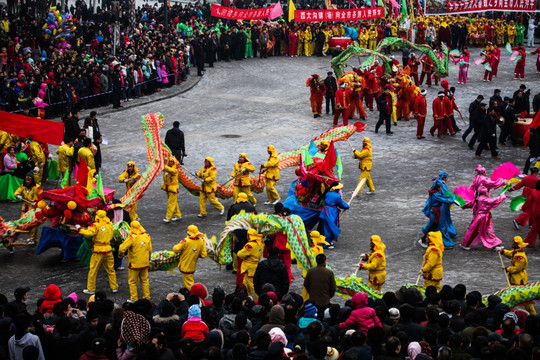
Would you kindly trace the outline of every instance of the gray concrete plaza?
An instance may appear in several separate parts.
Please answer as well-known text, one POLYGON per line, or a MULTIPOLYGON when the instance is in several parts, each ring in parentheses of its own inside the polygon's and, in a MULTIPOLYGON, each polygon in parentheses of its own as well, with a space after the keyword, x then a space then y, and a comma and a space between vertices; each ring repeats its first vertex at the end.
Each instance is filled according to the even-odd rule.
MULTIPOLYGON (((330 114, 314 120, 309 107, 309 89, 305 87, 306 80, 313 72, 324 76, 329 69, 329 57, 272 57, 264 60, 256 59, 219 63, 213 68, 208 68, 200 82, 190 91, 171 98, 104 114, 98 116, 103 133, 110 143, 102 146, 104 185, 116 189, 117 198, 124 194, 124 185, 117 180, 127 161, 135 161, 142 172, 147 164, 145 143, 140 123, 142 115, 152 112, 161 112, 165 118, 165 125, 161 131, 162 139, 174 120, 179 120, 186 137, 185 167, 198 172, 205 156, 213 156, 218 172, 218 182, 225 183, 240 152, 245 152, 257 169, 267 158, 266 145, 273 144, 279 153, 298 148, 333 125, 330 114)), ((404 283, 414 282, 422 261, 423 249, 414 244, 427 220, 421 211, 434 177, 444 168, 448 173, 450 190, 461 184, 470 185, 476 164, 481 162, 490 172, 501 163, 511 161, 521 169, 528 153, 520 147, 500 146, 501 160, 492 160, 487 150, 479 161, 461 139, 461 133, 439 139, 428 135, 433 120, 429 114, 426 123, 427 139, 416 140, 416 121, 402 122, 393 127, 394 136, 373 133, 379 112, 368 112, 366 132, 353 135, 350 140, 355 146, 360 147, 364 136, 371 137, 373 148, 373 178, 376 188, 375 195, 367 195, 365 189, 354 201, 341 222, 342 234, 334 249, 326 251, 328 262, 338 276, 343 277, 353 273, 361 253, 369 252, 369 235, 378 234, 387 245, 388 276, 383 291, 396 290, 404 283)), ((87 268, 78 262, 60 263, 59 249, 53 249, 39 256, 35 256, 35 247, 17 248, 13 256, 3 249, 0 253, 3 277, 0 291, 11 298, 14 289, 21 285, 31 286, 29 301, 34 303, 48 284, 53 283, 59 286, 66 295, 73 291, 81 294, 86 285, 87 268)), ((162 223, 166 207, 166 195, 160 188, 162 181, 161 175, 151 185, 138 206, 141 223, 152 237, 154 250, 170 249, 184 237, 188 225, 196 224, 202 232, 219 237, 226 219, 210 206, 207 219, 196 218, 199 211, 198 199, 181 188, 179 199, 182 219, 175 223, 162 223)), ((444 284, 462 283, 485 294, 495 292, 506 284, 497 253, 483 248, 465 252, 457 247, 444 253, 444 284)), ((500 88, 503 96, 511 96, 522 82, 532 89, 532 96, 538 92, 538 79, 532 58, 527 59, 526 81, 513 81, 513 68, 504 49, 498 77, 491 83, 482 82, 483 67, 471 65, 468 85, 457 85, 457 66, 450 65, 449 83, 457 88, 456 101, 467 121, 469 103, 482 93, 488 101, 495 88, 500 88)), ((194 280, 204 283, 210 291, 219 284, 228 292, 234 289, 234 276, 207 259, 201 259, 194 280)), ((516 231, 510 221, 518 215, 510 211, 508 200, 492 212, 496 233, 508 248, 514 235, 526 236, 529 227, 516 231)), ((343 165, 344 200, 348 200, 356 185, 359 173, 357 160, 352 158, 349 146, 343 141, 335 146, 341 153, 343 165)), ((177 291, 182 282, 180 272, 151 272, 150 283, 152 298, 157 301, 171 291, 177 291)), ((456 243, 460 242, 472 218, 472 212, 454 207, 452 217, 458 232, 456 243)), ((527 251, 529 258, 529 282, 540 281, 540 253, 534 249, 527 251)), ((117 303, 129 298, 126 270, 117 272, 121 291, 117 294, 109 294, 117 303)), ((284 198, 291 182, 295 178, 293 167, 282 171, 277 188, 284 198)), ((15 219, 19 216, 20 204, 1 203, 0 214, 4 219, 15 219)), ((300 269, 292 270, 296 278, 290 289, 300 293, 302 281, 300 269)), ((108 289, 105 272, 101 270, 98 276, 98 289, 108 289)), ((258 211, 273 211, 271 207, 263 205, 265 193, 256 195, 259 202, 258 211)), ((428 108, 431 115, 431 103, 440 87, 428 88, 428 108)), ((481 50, 472 49, 471 63, 481 50)), ((458 125, 464 130, 468 127, 459 119, 458 125)), ((348 63, 358 65, 358 59, 351 59, 348 63)), ((233 201, 227 200, 222 202, 227 208, 233 201)), ((51 188, 55 182, 48 182, 44 187, 51 188)))

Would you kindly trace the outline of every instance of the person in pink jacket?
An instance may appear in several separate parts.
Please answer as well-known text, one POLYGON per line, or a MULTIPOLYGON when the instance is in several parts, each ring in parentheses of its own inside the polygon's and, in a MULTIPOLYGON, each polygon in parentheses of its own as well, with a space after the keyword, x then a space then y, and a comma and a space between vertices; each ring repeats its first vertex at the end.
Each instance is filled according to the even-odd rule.
POLYGON ((358 292, 353 297, 351 301, 354 309, 346 321, 339 324, 339 329, 355 329, 366 333, 370 328, 375 326, 382 327, 380 320, 377 316, 375 311, 373 308, 367 307, 368 299, 366 293, 358 292))

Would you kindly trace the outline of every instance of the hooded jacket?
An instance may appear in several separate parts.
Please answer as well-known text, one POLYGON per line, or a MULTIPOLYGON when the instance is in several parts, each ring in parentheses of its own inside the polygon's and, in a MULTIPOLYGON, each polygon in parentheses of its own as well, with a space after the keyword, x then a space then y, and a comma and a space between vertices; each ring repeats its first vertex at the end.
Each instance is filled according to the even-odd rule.
POLYGON ((375 312, 374 308, 367 307, 368 300, 367 293, 359 292, 354 295, 351 302, 354 309, 349 317, 346 321, 339 324, 339 329, 355 329, 366 333, 370 328, 375 326, 382 327, 381 323, 375 312))
POLYGON ((40 307, 40 312, 44 314, 53 312, 54 304, 62 301, 61 296, 62 296, 61 291, 56 285, 50 284, 45 290, 43 296, 44 296, 44 300, 40 307))
POLYGON ((289 286, 289 277, 287 268, 283 262, 276 256, 270 256, 265 260, 261 261, 257 267, 254 276, 254 284, 255 292, 260 295, 262 286, 267 283, 272 284, 275 288, 279 299, 288 292, 289 286))
POLYGON ((179 181, 178 180, 178 174, 179 172, 177 168, 178 161, 176 159, 172 158, 174 161, 174 166, 168 166, 168 162, 164 167, 163 174, 163 183, 161 189, 167 192, 178 193, 179 186, 178 185, 179 181))
POLYGON ((109 219, 104 211, 100 210, 96 214, 96 221, 87 229, 80 229, 79 233, 86 237, 92 237, 93 246, 91 251, 94 253, 108 253, 112 251, 110 243, 113 237, 113 228, 109 219))
POLYGON ((144 269, 149 267, 149 262, 152 251, 152 245, 150 236, 146 232, 144 228, 140 224, 136 225, 132 223, 131 230, 129 235, 125 241, 120 246, 118 251, 120 255, 128 251, 129 269, 136 270, 144 269))
POLYGON ((199 257, 203 258, 207 256, 206 246, 203 238, 199 236, 200 232, 199 234, 193 236, 189 236, 181 240, 178 244, 173 247, 173 252, 180 253, 180 258, 178 267, 182 273, 190 274, 195 272, 196 268, 197 261, 199 257))
POLYGON ((270 310, 268 323, 262 326, 261 329, 266 332, 270 332, 270 330, 274 328, 278 328, 284 331, 285 325, 285 313, 284 308, 280 305, 274 305, 270 310))
POLYGON ((268 158, 268 160, 262 167, 266 172, 265 177, 266 175, 266 178, 271 180, 278 181, 280 176, 279 169, 279 164, 280 162, 276 151, 275 150, 274 146, 270 145, 269 144, 268 149, 271 153, 268 158))
POLYGON ((118 177, 119 182, 124 182, 125 179, 129 180, 125 183, 126 185, 126 191, 130 188, 135 184, 139 177, 139 171, 136 166, 135 162, 131 161, 126 164, 126 168, 122 174, 118 177), (134 167, 134 171, 130 174, 128 171, 128 165, 130 165, 131 163, 134 167))
POLYGON ((42 349, 41 344, 39 337, 30 333, 26 333, 22 338, 18 339, 13 336, 9 339, 8 345, 9 353, 9 359, 23 359, 23 352, 24 348, 31 345, 36 347, 39 351, 39 355, 37 359, 40 360, 45 360, 44 354, 42 349))
POLYGON ((364 138, 364 140, 366 144, 362 149, 363 150, 359 151, 355 149, 354 152, 354 158, 355 158, 360 160, 359 166, 360 170, 365 171, 371 171, 372 167, 372 151, 371 142, 369 138, 364 138))
POLYGON ((206 193, 214 193, 217 189, 216 180, 217 174, 217 170, 213 163, 213 158, 208 157, 204 159, 210 162, 210 167, 203 166, 200 170, 196 175, 199 178, 203 180, 201 186, 201 190, 206 193))
POLYGON ((234 166, 234 168, 231 175, 234 179, 234 186, 249 186, 251 185, 249 173, 255 170, 254 166, 251 164, 245 153, 239 154, 244 157, 245 161, 242 163, 237 162, 234 166))

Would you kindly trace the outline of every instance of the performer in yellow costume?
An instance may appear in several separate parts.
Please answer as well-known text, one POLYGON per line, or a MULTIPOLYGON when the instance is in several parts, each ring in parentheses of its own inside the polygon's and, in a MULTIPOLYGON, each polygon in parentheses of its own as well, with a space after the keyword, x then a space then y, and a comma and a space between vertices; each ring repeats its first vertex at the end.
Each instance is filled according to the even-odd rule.
POLYGON ((329 48, 329 41, 332 37, 333 35, 332 30, 327 27, 329 26, 325 26, 323 32, 325 35, 325 41, 323 49, 323 54, 325 55, 329 48))
POLYGON ((258 233, 255 229, 252 228, 248 230, 248 242, 237 254, 238 258, 242 259, 240 272, 244 275, 243 284, 245 285, 247 294, 252 295, 254 299, 258 298, 254 288, 253 278, 261 257, 262 257, 264 245, 261 240, 262 240, 263 235, 258 233))
MULTIPOLYGON (((34 204, 38 199, 41 194, 42 194, 43 190, 40 185, 35 182, 34 178, 30 172, 25 177, 23 184, 14 192, 14 196, 18 199, 24 201, 22 207, 22 214, 24 214, 32 209, 34 204)), ((38 231, 38 227, 37 226, 30 228, 28 232, 30 237, 30 239, 27 244, 32 245, 36 244, 38 240, 37 235, 38 231)))
POLYGON ((443 277, 443 258, 444 246, 441 232, 428 232, 428 247, 425 252, 424 256, 423 265, 420 273, 424 278, 424 288, 432 285, 439 291, 441 288, 441 284, 443 277))
POLYGON ((138 221, 132 221, 130 225, 131 227, 129 235, 119 248, 119 256, 123 256, 127 250, 129 263, 128 270, 128 281, 130 293, 130 301, 134 302, 138 300, 137 282, 140 280, 142 291, 142 298, 150 300, 150 292, 148 276, 149 264, 152 251, 152 245, 150 237, 138 221))
POLYGON ((305 41, 304 36, 304 32, 300 27, 297 31, 298 43, 297 51, 297 55, 302 55, 304 50, 304 43, 305 41))
POLYGON ((330 244, 329 243, 325 241, 325 237, 315 230, 310 232, 310 238, 313 245, 310 248, 314 258, 315 257, 320 254, 324 254, 324 250, 323 245, 329 246, 330 244))
POLYGON ((505 44, 505 33, 506 27, 504 23, 500 20, 497 20, 495 27, 495 42, 497 46, 504 46, 505 44))
POLYGON ((164 179, 161 188, 163 190, 167 193, 167 208, 166 217, 162 220, 167 223, 181 219, 181 211, 180 211, 177 198, 179 189, 178 180, 178 172, 177 166, 178 162, 176 158, 170 157, 167 161, 163 171, 163 177, 164 179))
POLYGON ((377 235, 372 235, 370 241, 370 246, 371 252, 368 254, 364 254, 361 261, 367 261, 367 264, 359 264, 359 270, 369 270, 369 279, 368 286, 375 290, 380 291, 386 279, 386 260, 384 251, 386 247, 384 243, 382 243, 381 238, 377 235))
MULTIPOLYGON (((136 166, 135 162, 130 161, 126 163, 126 168, 124 171, 119 177, 118 179, 120 183, 126 183, 126 192, 132 187, 141 176, 136 166)), ((133 206, 129 212, 131 222, 138 219, 137 210, 137 201, 133 205, 133 206)))
POLYGON ((83 141, 83 147, 78 150, 78 160, 80 164, 81 159, 83 159, 87 166, 89 170, 96 170, 94 156, 94 154, 91 148, 92 146, 91 140, 89 138, 85 138, 83 141))
MULTIPOLYGON (((354 149, 353 152, 353 157, 360 160, 359 167, 361 171, 358 184, 363 179, 365 179, 368 186, 369 190, 368 194, 372 194, 375 190, 374 184, 371 178, 370 174, 372 167, 372 151, 371 142, 369 138, 365 137, 363 141, 362 146, 363 146, 361 151, 354 149)), ((361 191, 364 185, 362 185, 359 192, 361 191)))
POLYGON ((69 172, 68 178, 67 180, 66 187, 71 186, 71 176, 73 160, 74 151, 73 144, 73 140, 70 139, 58 148, 56 152, 58 156, 58 163, 57 170, 59 171, 60 179, 63 179, 65 172, 69 172))
MULTIPOLYGON (((512 250, 506 250, 502 249, 500 250, 501 254, 507 258, 511 259, 511 266, 506 267, 505 271, 508 275, 509 280, 511 285, 528 285, 528 280, 526 268, 528 267, 528 259, 523 249, 528 245, 520 236, 515 236, 512 243, 512 250)), ((525 309, 532 315, 536 315, 536 311, 532 303, 529 302, 524 304, 525 309)))
POLYGON ((206 206, 206 200, 207 198, 211 205, 219 211, 222 216, 224 212, 224 207, 217 199, 215 195, 217 188, 216 182, 217 170, 213 163, 214 159, 211 157, 206 157, 204 161, 204 165, 196 175, 197 177, 201 179, 201 190, 199 194, 199 198, 200 212, 198 217, 203 217, 207 215, 206 206))
POLYGON ((513 47, 514 45, 515 39, 517 32, 516 26, 515 25, 514 20, 510 20, 510 22, 508 26, 507 27, 507 31, 508 43, 510 43, 513 47))
POLYGON ((261 166, 261 170, 264 171, 266 180, 266 189, 268 200, 264 205, 275 204, 281 199, 279 195, 275 189, 275 185, 278 180, 280 175, 279 170, 279 159, 276 151, 273 145, 268 145, 267 150, 269 156, 267 162, 261 166))
POLYGON ((181 254, 178 267, 182 274, 183 282, 183 286, 189 290, 194 283, 194 274, 196 270, 197 262, 199 258, 205 258, 207 255, 206 247, 204 238, 204 234, 200 233, 197 226, 193 225, 190 225, 187 230, 187 237, 181 240, 178 244, 173 247, 173 252, 181 254))
POLYGON ((249 174, 255 170, 254 166, 252 165, 247 157, 246 153, 240 153, 238 161, 235 165, 231 175, 234 180, 233 200, 235 204, 238 193, 242 192, 246 194, 250 202, 254 205, 258 202, 257 201, 251 192, 251 183, 249 174))
POLYGON ((365 28, 364 27, 359 35, 359 39, 358 39, 360 46, 360 47, 368 49, 369 34, 368 29, 365 28))
POLYGON ((98 270, 102 265, 107 273, 110 287, 113 293, 118 293, 118 286, 114 269, 114 260, 110 243, 113 237, 113 228, 110 219, 106 216, 106 212, 102 210, 97 210, 95 217, 95 221, 88 229, 80 229, 79 233, 86 237, 92 237, 92 255, 90 261, 90 266, 87 283, 87 288, 83 292, 90 295, 95 293, 96 287, 96 281, 98 270))
POLYGON ((370 50, 375 50, 377 43, 377 39, 378 33, 376 28, 375 25, 371 25, 371 26, 368 33, 369 37, 369 45, 368 45, 370 50))
POLYGON ((304 53, 306 56, 310 56, 313 54, 311 50, 312 50, 312 46, 311 44, 313 40, 313 38, 310 25, 309 27, 308 25, 304 31, 303 42, 304 40, 304 53))
POLYGON ((37 141, 31 141, 30 147, 31 153, 31 160, 35 163, 35 167, 39 169, 38 171, 34 173, 34 177, 36 184, 41 185, 43 177, 44 167, 46 161, 46 157, 42 147, 41 143, 37 141))

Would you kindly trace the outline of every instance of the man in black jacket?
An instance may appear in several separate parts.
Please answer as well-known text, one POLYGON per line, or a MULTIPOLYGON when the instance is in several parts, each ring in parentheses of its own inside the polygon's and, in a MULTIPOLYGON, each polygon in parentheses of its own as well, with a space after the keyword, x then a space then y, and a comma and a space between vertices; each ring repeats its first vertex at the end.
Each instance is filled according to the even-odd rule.
POLYGON ((469 107, 469 125, 465 132, 464 132, 462 136, 462 140, 465 142, 468 135, 473 131, 474 127, 474 122, 473 122, 478 110, 480 109, 480 104, 483 102, 481 101, 485 98, 481 95, 478 95, 478 96, 475 101, 472 102, 469 107))
POLYGON ((183 164, 183 159, 186 155, 185 149, 184 134, 179 128, 179 121, 173 121, 173 128, 167 131, 165 139, 165 143, 169 148, 173 156, 179 161, 182 166, 183 164))
POLYGON ((390 93, 391 85, 387 84, 384 88, 384 92, 381 94, 377 100, 377 105, 379 112, 379 120, 376 125, 375 133, 378 133, 378 130, 383 123, 385 123, 386 129, 386 133, 389 135, 394 134, 391 130, 391 117, 393 110, 392 96, 390 93))
POLYGON ((267 259, 260 262, 257 267, 254 277, 254 285, 255 291, 260 297, 262 286, 268 283, 274 286, 279 300, 288 292, 289 286, 289 278, 287 268, 283 262, 278 258, 279 251, 277 247, 272 246, 269 250, 269 255, 267 259))
POLYGON ((332 107, 332 113, 334 116, 335 110, 335 94, 337 90, 337 82, 335 77, 333 77, 333 73, 334 72, 331 71, 327 72, 327 78, 325 78, 324 83, 326 90, 325 99, 326 97, 326 114, 329 114, 329 107, 331 101, 332 107))
POLYGON ((469 120, 473 127, 474 133, 470 140, 468 144, 469 149, 473 150, 475 144, 477 140, 480 137, 482 128, 482 122, 486 113, 486 104, 481 102, 478 107, 474 109, 474 112, 470 113, 470 118, 469 120))
POLYGON ((476 157, 478 160, 481 156, 482 151, 488 143, 489 145, 493 160, 494 159, 500 159, 500 158, 496 149, 497 142, 496 131, 498 121, 499 121, 496 115, 495 110, 492 106, 488 110, 481 123, 480 138, 480 143, 476 151, 476 157))

